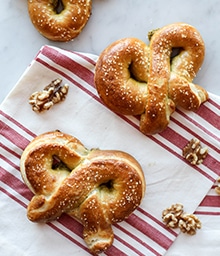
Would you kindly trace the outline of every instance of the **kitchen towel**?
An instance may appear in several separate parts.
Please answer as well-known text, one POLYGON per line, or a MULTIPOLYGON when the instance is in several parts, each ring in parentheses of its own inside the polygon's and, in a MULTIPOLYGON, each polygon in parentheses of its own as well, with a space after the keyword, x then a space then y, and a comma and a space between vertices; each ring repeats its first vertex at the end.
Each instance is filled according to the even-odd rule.
MULTIPOLYGON (((141 165, 144 171, 147 185, 146 194, 142 203, 128 219, 113 226, 115 237, 113 246, 102 255, 165 255, 168 250, 179 235, 179 230, 166 228, 161 216, 163 210, 172 204, 182 203, 186 212, 193 213, 197 208, 210 190, 220 174, 220 152, 219 148, 220 136, 219 124, 220 98, 210 93, 210 99, 200 107, 196 113, 177 109, 172 116, 168 128, 162 133, 151 136, 145 136, 139 130, 139 119, 134 116, 122 116, 114 113, 104 106, 97 93, 93 82, 95 64, 98 56, 91 54, 69 51, 47 45, 42 47, 36 57, 21 77, 13 89, 0 106, 0 217, 1 221, 0 238, 0 250, 6 255, 38 255, 54 255, 70 254, 82 256, 90 254, 82 238, 82 225, 65 214, 57 220, 47 224, 38 224, 30 222, 26 216, 26 208, 33 195, 23 182, 20 174, 19 163, 22 152, 31 140, 39 134, 57 129, 75 136, 88 148, 115 149, 127 152, 135 157, 141 165), (29 96, 36 91, 40 91, 55 78, 61 78, 63 82, 69 84, 69 91, 65 100, 53 106, 50 110, 40 113, 34 112, 29 103, 29 96), (185 161, 182 156, 182 148, 194 137, 200 140, 201 145, 208 148, 208 155, 202 164, 194 166, 185 161)), ((198 229, 198 233, 203 231, 198 229)))

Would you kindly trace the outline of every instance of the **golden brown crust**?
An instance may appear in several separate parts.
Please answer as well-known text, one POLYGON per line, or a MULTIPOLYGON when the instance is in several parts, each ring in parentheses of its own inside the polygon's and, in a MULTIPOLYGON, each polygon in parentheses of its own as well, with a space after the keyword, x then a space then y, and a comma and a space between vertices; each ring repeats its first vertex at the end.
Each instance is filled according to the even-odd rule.
POLYGON ((208 93, 201 87, 192 83, 204 59, 205 49, 204 43, 198 31, 193 27, 184 23, 175 23, 154 31, 151 37, 149 46, 140 40, 135 38, 125 38, 115 42, 110 45, 101 53, 97 62, 95 73, 95 84, 100 97, 103 101, 111 110, 120 114, 131 115, 141 115, 140 124, 140 129, 144 134, 149 135, 163 131, 169 123, 170 116, 174 111, 176 106, 182 107, 188 110, 197 110, 202 103, 208 99, 208 93), (173 48, 181 48, 180 54, 179 54, 171 60, 171 55, 173 48))
POLYGON ((147 93, 147 88, 146 84, 148 79, 148 59, 149 51, 145 43, 138 39, 134 38, 126 38, 113 43, 102 52, 96 65, 95 78, 95 84, 101 98, 108 107, 115 112, 127 115, 132 113, 134 115, 143 114, 147 99, 146 95, 147 93))
POLYGON ((38 31, 45 37, 51 40, 56 41, 69 41, 73 39, 80 34, 86 24, 91 14, 92 2, 91 0, 62 0, 63 10, 58 14, 56 10, 59 3, 59 0, 28 0, 28 5, 29 15, 33 24, 38 31))
POLYGON ((35 138, 27 147, 22 154, 20 167, 23 179, 32 192, 35 194, 28 206, 28 218, 32 221, 49 221, 59 217, 64 212, 78 219, 84 226, 83 236, 90 250, 95 253, 105 250, 112 244, 114 235, 111 226, 113 223, 122 221, 130 215, 140 204, 145 192, 145 180, 143 172, 138 162, 130 155, 122 151, 108 150, 89 150, 84 147, 80 141, 69 135, 57 131, 43 134, 35 138), (57 166, 53 167, 54 157, 60 161, 57 166))

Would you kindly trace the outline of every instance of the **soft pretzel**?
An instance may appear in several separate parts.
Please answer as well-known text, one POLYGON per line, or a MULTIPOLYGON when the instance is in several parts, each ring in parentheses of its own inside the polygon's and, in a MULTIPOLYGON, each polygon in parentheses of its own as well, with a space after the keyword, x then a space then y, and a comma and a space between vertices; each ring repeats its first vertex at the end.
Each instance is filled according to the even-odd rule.
POLYGON ((73 39, 80 34, 86 24, 91 14, 91 10, 92 0, 28 0, 28 7, 29 15, 33 24, 38 31, 45 37, 51 40, 56 41, 69 41, 73 39))
POLYGON ((149 135, 161 132, 169 125, 170 115, 174 112, 176 105, 188 110, 195 110, 199 108, 200 104, 208 99, 208 95, 206 90, 192 82, 201 66, 204 58, 205 50, 203 39, 197 30, 193 27, 184 23, 175 23, 154 31, 150 40, 149 47, 142 41, 136 38, 127 38, 116 41, 107 47, 100 55, 96 65, 95 74, 95 85, 102 101, 114 112, 125 115, 141 115, 140 120, 140 129, 144 134, 149 135), (174 48, 180 48, 180 53, 172 59, 171 54, 174 48))
POLYGON ((60 217, 64 212, 71 216, 76 218, 83 224, 84 228, 83 235, 89 249, 95 254, 105 250, 112 245, 114 236, 111 225, 114 223, 122 221, 130 215, 140 204, 145 192, 145 178, 140 164, 130 155, 121 151, 95 149, 91 150, 86 149, 80 141, 70 135, 56 131, 43 134, 37 137, 27 146, 22 155, 20 166, 23 179, 29 188, 35 195, 29 203, 27 211, 28 218, 32 221, 37 222, 41 221, 46 222, 60 217))

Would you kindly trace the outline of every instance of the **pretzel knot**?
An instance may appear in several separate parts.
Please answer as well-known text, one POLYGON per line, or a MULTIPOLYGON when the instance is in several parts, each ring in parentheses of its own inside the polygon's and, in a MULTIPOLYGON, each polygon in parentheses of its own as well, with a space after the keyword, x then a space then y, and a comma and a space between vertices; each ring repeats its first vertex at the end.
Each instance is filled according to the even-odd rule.
POLYGON ((132 156, 122 151, 104 150, 95 149, 91 150, 86 149, 80 141, 69 135, 57 131, 43 134, 37 137, 27 146, 22 155, 21 160, 21 171, 23 179, 34 195, 28 206, 27 213, 29 219, 34 222, 49 221, 60 217, 62 213, 66 213, 71 216, 78 219, 84 226, 83 237, 89 248, 95 254, 107 249, 113 242, 114 235, 112 229, 112 224, 123 220, 129 216, 140 204, 145 192, 145 179, 140 165, 132 156))
POLYGON ((192 82, 201 66, 204 58, 205 50, 203 39, 197 30, 193 27, 184 23, 175 23, 154 31, 151 36, 149 46, 139 39, 133 38, 127 38, 116 41, 107 47, 100 55, 96 65, 95 74, 95 85, 102 101, 114 112, 125 115, 141 115, 140 122, 140 129, 144 134, 149 135, 161 132, 168 126, 171 114, 174 112, 176 105, 187 110, 197 110, 202 103, 208 99, 207 91, 192 82), (171 56, 175 48, 179 48, 179 54, 172 58, 171 56))

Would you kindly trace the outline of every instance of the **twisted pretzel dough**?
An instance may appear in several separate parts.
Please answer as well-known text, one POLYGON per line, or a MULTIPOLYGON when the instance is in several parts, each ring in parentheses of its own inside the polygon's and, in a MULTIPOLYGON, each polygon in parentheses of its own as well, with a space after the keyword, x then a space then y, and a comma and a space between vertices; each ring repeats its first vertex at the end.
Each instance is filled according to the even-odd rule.
POLYGON ((134 158, 125 152, 109 150, 89 150, 84 147, 80 141, 69 135, 57 131, 43 134, 37 137, 27 146, 22 155, 20 167, 23 179, 32 192, 35 194, 28 206, 27 214, 30 221, 49 221, 59 217, 64 212, 78 219, 84 226, 83 236, 90 250, 95 254, 106 249, 112 245, 114 236, 111 225, 121 221, 128 217, 140 204, 145 192, 145 179, 140 165, 134 158))
POLYGON ((140 124, 140 128, 141 132, 147 135, 158 133, 164 130, 169 123, 170 115, 174 112, 176 105, 188 110, 195 110, 199 108, 200 104, 208 99, 207 91, 192 82, 203 62, 205 51, 204 43, 198 31, 193 27, 184 23, 176 23, 164 27, 155 31, 151 37, 149 46, 140 40, 135 38, 127 38, 116 41, 109 46, 101 53, 96 65, 95 76, 95 84, 100 97, 107 106, 113 111, 120 114, 129 115, 141 115, 140 124), (174 48, 181 48, 181 52, 171 60, 171 53, 174 48))
POLYGON ((28 0, 28 7, 29 15, 33 24, 38 31, 45 37, 51 40, 56 41, 69 41, 73 39, 80 34, 82 30, 88 21, 91 14, 92 2, 91 0, 28 0), (58 13, 59 6, 61 6, 61 11, 60 9, 58 13))

